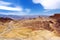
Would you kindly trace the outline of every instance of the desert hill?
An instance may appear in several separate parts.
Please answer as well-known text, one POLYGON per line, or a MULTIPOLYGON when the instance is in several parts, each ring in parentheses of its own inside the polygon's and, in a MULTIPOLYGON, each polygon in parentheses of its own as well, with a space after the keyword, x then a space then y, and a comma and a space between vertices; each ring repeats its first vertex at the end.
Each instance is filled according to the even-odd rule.
MULTIPOLYGON (((0 39, 2 39, 2 40, 6 39, 6 40, 9 40, 9 39, 14 39, 14 40, 17 40, 18 39, 18 40, 57 40, 57 39, 60 40, 60 20, 57 19, 56 18, 52 18, 52 17, 41 17, 40 16, 35 18, 28 18, 28 19, 23 19, 23 20, 14 20, 9 18, 0 18, 0 39), (4 22, 6 22, 4 23, 4 22), (3 20, 3 21, 2 20, 3 20), (2 21, 2 22, 1 21, 2 21), (7 22, 8 21, 8 22, 7 22)), ((56 17, 54 16, 54 17, 56 17)), ((60 17, 59 17, 60 18, 60 17)))
POLYGON ((14 19, 9 18, 5 17, 7 18, 0 17, 0 22, 9 22, 13 20, 14 19))

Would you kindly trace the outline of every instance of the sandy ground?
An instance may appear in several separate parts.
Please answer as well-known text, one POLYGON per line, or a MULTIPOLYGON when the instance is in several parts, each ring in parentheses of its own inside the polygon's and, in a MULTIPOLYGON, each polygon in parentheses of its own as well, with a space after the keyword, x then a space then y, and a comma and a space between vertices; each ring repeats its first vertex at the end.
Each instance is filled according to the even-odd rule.
POLYGON ((0 40, 60 40, 60 37, 54 35, 54 33, 47 30, 38 30, 32 31, 31 29, 25 28, 17 28, 15 29, 14 29, 11 31, 5 34, 1 35, 0 40))

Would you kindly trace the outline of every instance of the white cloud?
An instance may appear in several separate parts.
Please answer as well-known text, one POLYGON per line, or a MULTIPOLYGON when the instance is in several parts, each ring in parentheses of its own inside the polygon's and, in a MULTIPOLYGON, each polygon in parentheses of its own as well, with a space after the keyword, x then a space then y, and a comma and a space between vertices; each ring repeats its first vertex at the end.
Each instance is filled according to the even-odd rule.
POLYGON ((12 7, 4 6, 0 6, 0 9, 5 10, 16 11, 22 11, 22 8, 12 7))
POLYGON ((43 11, 44 13, 49 12, 54 10, 49 9, 51 10, 47 9, 43 11))
POLYGON ((0 1, 0 5, 10 5, 12 4, 8 2, 0 1))
POLYGON ((18 12, 14 11, 16 12, 6 12, 8 13, 4 12, 0 12, 0 14, 9 15, 29 15, 29 13, 27 12, 22 12, 24 11, 18 12))
POLYGON ((23 9, 23 8, 12 3, 1 1, 0 2, 0 10, 10 10, 6 12, 4 11, 5 12, 0 12, 0 14, 11 15, 28 15, 29 14, 31 10, 26 8, 27 9, 23 9), (14 5, 16 7, 8 6, 10 5, 14 5), (11 11, 12 11, 12 12, 11 13, 11 11))
POLYGON ((9 6, 11 7, 8 6, 13 4, 12 3, 1 1, 0 2, 0 11, 1 9, 4 10, 15 11, 22 11, 23 9, 22 8, 17 6, 13 7, 9 6))
POLYGON ((34 3, 40 3, 44 8, 45 9, 60 9, 60 0, 33 0, 34 3))

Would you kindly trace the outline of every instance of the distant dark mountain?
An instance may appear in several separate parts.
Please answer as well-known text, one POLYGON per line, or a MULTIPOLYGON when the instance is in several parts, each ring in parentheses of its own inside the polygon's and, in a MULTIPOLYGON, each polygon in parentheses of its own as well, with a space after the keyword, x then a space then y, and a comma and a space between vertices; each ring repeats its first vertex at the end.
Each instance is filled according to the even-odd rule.
POLYGON ((5 17, 7 18, 0 17, 0 22, 10 22, 12 20, 14 19, 9 18, 5 17))
POLYGON ((0 14, 0 17, 7 18, 16 19, 20 19, 20 16, 12 15, 4 15, 0 14))
POLYGON ((4 15, 0 14, 0 17, 7 18, 16 19, 14 20, 24 19, 35 18, 39 16, 37 15, 23 15, 25 16, 21 15, 20 16, 14 15, 4 15))
POLYGON ((19 15, 21 16, 15 15, 6 15, 0 14, 0 17, 7 18, 5 17, 10 18, 16 20, 27 19, 31 18, 35 18, 40 16, 41 17, 49 17, 46 15, 19 15))

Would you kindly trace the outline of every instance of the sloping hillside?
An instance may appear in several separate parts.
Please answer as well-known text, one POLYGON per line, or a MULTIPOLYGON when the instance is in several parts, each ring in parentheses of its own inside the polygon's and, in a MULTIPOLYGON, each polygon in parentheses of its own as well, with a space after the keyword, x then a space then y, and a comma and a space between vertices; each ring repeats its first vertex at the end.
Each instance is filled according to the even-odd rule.
MULTIPOLYGON (((58 23, 59 20, 52 18, 41 17, 37 17, 37 18, 28 19, 22 20, 17 20, 19 21, 13 20, 8 21, 10 22, 7 22, 3 23, 5 22, 0 22, 0 39, 2 40, 6 39, 7 40, 11 39, 10 40, 12 39, 15 40, 60 40, 60 36, 59 38, 60 34, 60 30, 59 32, 60 28, 60 25, 59 27, 60 23, 58 23)), ((5 19, 4 18, 4 20, 5 20, 5 19)))

